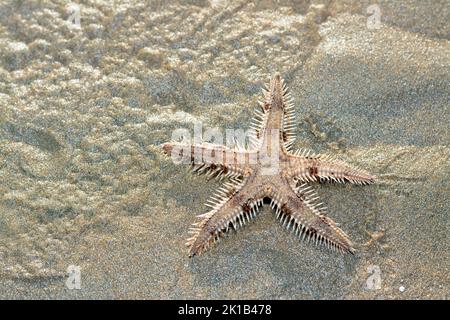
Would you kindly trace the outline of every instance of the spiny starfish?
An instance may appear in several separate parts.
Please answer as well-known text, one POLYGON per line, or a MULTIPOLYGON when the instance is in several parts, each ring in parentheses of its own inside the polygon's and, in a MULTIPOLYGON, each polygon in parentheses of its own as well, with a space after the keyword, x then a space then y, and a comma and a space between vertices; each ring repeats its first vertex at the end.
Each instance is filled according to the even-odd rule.
POLYGON ((351 166, 328 155, 315 154, 305 150, 291 151, 295 136, 295 112, 291 97, 283 79, 277 73, 263 91, 264 99, 260 102, 249 134, 250 144, 249 148, 234 147, 205 143, 168 142, 161 145, 165 154, 177 157, 186 157, 196 172, 224 178, 228 180, 207 203, 211 210, 198 216, 201 220, 190 229, 191 236, 186 244, 189 248, 189 256, 199 255, 232 228, 236 229, 257 216, 264 199, 271 200, 270 205, 276 211, 277 217, 287 229, 294 231, 299 238, 323 244, 330 249, 352 253, 356 250, 347 236, 332 219, 325 215, 326 208, 317 202, 318 197, 315 191, 306 183, 313 182, 333 182, 361 184, 367 184, 375 182, 375 177, 360 169, 351 166), (271 167, 267 167, 267 155, 271 155, 276 162, 271 163, 271 167))

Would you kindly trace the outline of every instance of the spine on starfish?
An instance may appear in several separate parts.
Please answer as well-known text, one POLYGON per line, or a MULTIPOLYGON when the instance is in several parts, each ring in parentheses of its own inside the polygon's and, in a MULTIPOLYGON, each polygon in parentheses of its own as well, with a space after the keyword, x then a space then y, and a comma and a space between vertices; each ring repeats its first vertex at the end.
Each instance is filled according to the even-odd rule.
POLYGON ((283 90, 283 120, 282 133, 282 139, 285 147, 287 151, 290 151, 295 140, 296 134, 295 135, 296 125, 296 114, 295 109, 291 95, 287 86, 285 85, 284 80, 282 80, 283 90))
POLYGON ((297 198, 289 198, 284 200, 275 195, 273 202, 276 209, 277 218, 287 230, 293 232, 297 237, 303 241, 312 242, 318 245, 323 245, 329 249, 334 251, 338 251, 344 253, 355 253, 354 247, 348 236, 342 231, 332 219, 326 216, 326 209, 323 204, 318 202, 319 197, 312 187, 302 183, 299 187, 292 187, 293 191, 297 194, 297 198))
POLYGON ((225 178, 238 178, 243 176, 245 172, 244 165, 253 160, 249 158, 253 155, 240 148, 231 149, 220 145, 212 145, 207 143, 199 144, 191 144, 179 142, 170 142, 162 144, 162 149, 165 154, 172 157, 177 162, 183 162, 187 164, 191 164, 193 171, 198 174, 204 174, 210 177, 216 177, 220 179, 225 178))
POLYGON ((288 175, 302 182, 309 182, 313 181, 326 182, 331 182, 361 184, 370 184, 375 182, 375 177, 371 175, 364 170, 353 167, 342 161, 334 158, 328 155, 317 155, 307 150, 298 150, 294 153, 289 155, 290 167, 293 169, 290 169, 288 175))
MULTIPOLYGON (((250 131, 249 135, 250 141, 250 147, 253 149, 258 149, 262 143, 265 127, 266 129, 269 113, 269 109, 264 105, 267 103, 259 100, 258 103, 258 107, 254 111, 254 116, 251 122, 250 127, 250 131)), ((267 94, 264 88, 263 90, 265 96, 267 94)))
POLYGON ((262 204, 262 197, 254 197, 243 200, 236 195, 242 188, 246 182, 245 180, 232 179, 219 189, 216 194, 209 199, 206 204, 211 210, 196 217, 202 220, 193 224, 189 232, 192 236, 188 238, 186 244, 189 248, 189 257, 196 255, 200 255, 213 244, 218 241, 232 229, 236 230, 256 217, 262 204))

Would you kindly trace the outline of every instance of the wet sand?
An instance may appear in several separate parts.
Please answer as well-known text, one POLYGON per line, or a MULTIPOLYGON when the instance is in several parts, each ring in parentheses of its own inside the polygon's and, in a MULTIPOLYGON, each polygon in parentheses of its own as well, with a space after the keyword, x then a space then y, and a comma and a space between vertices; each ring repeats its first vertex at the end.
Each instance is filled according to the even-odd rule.
POLYGON ((68 24, 69 15, 64 1, 29 1, 22 3, 0 1, 0 199, 0 298, 52 299, 105 298, 184 299, 255 299, 448 299, 448 223, 449 105, 448 101, 449 31, 446 1, 379 1, 381 25, 368 24, 367 7, 373 3, 356 1, 261 1, 253 4, 242 1, 199 1, 188 5, 175 2, 152 1, 148 3, 115 1, 113 6, 94 0, 80 6, 80 29, 68 24), (174 128, 193 128, 194 122, 202 121, 204 128, 247 129, 262 86, 275 71, 284 75, 296 104, 298 126, 295 146, 331 153, 378 176, 378 183, 370 186, 316 185, 329 214, 358 246, 355 256, 338 254, 301 242, 281 227, 268 206, 256 220, 199 257, 189 260, 184 243, 196 214, 205 212, 204 202, 221 183, 193 175, 161 154, 157 146, 170 139, 174 128), (70 290, 65 285, 69 265, 81 267, 81 290, 70 290))

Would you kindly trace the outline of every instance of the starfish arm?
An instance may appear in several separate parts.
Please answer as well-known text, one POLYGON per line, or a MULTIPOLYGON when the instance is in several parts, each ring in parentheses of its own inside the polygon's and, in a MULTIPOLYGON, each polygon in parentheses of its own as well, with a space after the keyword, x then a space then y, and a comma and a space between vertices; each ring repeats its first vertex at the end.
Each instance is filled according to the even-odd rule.
POLYGON ((243 176, 248 165, 256 162, 256 152, 247 151, 242 149, 230 149, 225 146, 206 143, 200 144, 193 144, 178 142, 169 142, 161 145, 163 152, 172 158, 175 163, 191 164, 195 173, 202 174, 206 174, 209 176, 216 176, 220 178, 224 177, 231 178, 237 178, 243 176))
POLYGON ((322 244, 331 249, 346 253, 354 253, 355 250, 352 243, 344 232, 338 227, 334 221, 325 215, 326 210, 321 203, 317 203, 318 196, 311 187, 304 184, 297 188, 291 183, 286 189, 290 190, 283 192, 283 196, 276 194, 274 195, 277 209, 277 217, 286 228, 293 231, 302 240, 312 241, 316 244, 322 244))
POLYGON ((252 129, 257 142, 257 146, 260 146, 260 150, 264 150, 268 154, 272 154, 274 148, 285 153, 290 150, 295 138, 295 112, 291 97, 287 87, 283 79, 278 74, 273 77, 263 90, 263 101, 259 102, 261 110, 258 110, 253 123, 252 129))
POLYGON ((309 151, 299 150, 294 154, 289 154, 288 159, 289 167, 287 175, 302 182, 318 181, 323 182, 338 182, 343 183, 347 182, 355 184, 370 184, 375 182, 375 178, 376 177, 361 169, 353 167, 342 161, 333 158, 327 155, 311 155, 309 151))
POLYGON ((258 101, 259 107, 255 111, 255 115, 252 122, 250 136, 253 147, 258 147, 271 137, 268 136, 276 132, 279 136, 280 141, 286 151, 290 150, 295 139, 296 117, 293 101, 287 86, 284 81, 279 75, 275 75, 265 87, 263 90, 263 101, 258 101))
POLYGON ((207 202, 207 206, 211 207, 210 211, 198 216, 201 220, 193 225, 190 230, 192 236, 187 240, 186 244, 189 248, 189 256, 200 255, 211 245, 217 241, 229 231, 231 226, 234 230, 255 218, 263 201, 264 193, 261 191, 257 191, 252 187, 248 187, 246 179, 240 181, 234 180, 226 184, 207 202))

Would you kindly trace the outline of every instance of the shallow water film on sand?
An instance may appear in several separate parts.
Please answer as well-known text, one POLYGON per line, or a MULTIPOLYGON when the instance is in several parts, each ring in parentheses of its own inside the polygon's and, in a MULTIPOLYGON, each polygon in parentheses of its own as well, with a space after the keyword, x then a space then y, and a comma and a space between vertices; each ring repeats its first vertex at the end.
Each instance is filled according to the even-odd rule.
POLYGON ((57 0, 0 2, 0 299, 448 299, 449 126, 448 71, 450 62, 448 1, 354 1, 350 0, 284 1, 83 1, 71 3, 57 0), (198 257, 188 258, 185 242, 196 215, 207 212, 203 204, 222 182, 192 174, 186 165, 177 165, 161 151, 160 145, 170 140, 177 128, 192 133, 200 122, 203 132, 212 127, 225 134, 227 129, 248 130, 264 84, 277 72, 284 78, 290 89, 296 115, 294 149, 303 148, 333 155, 378 177, 375 184, 363 187, 346 184, 313 184, 331 215, 357 247, 354 255, 337 253, 300 241, 280 225, 269 205, 263 206, 257 218, 198 257))

